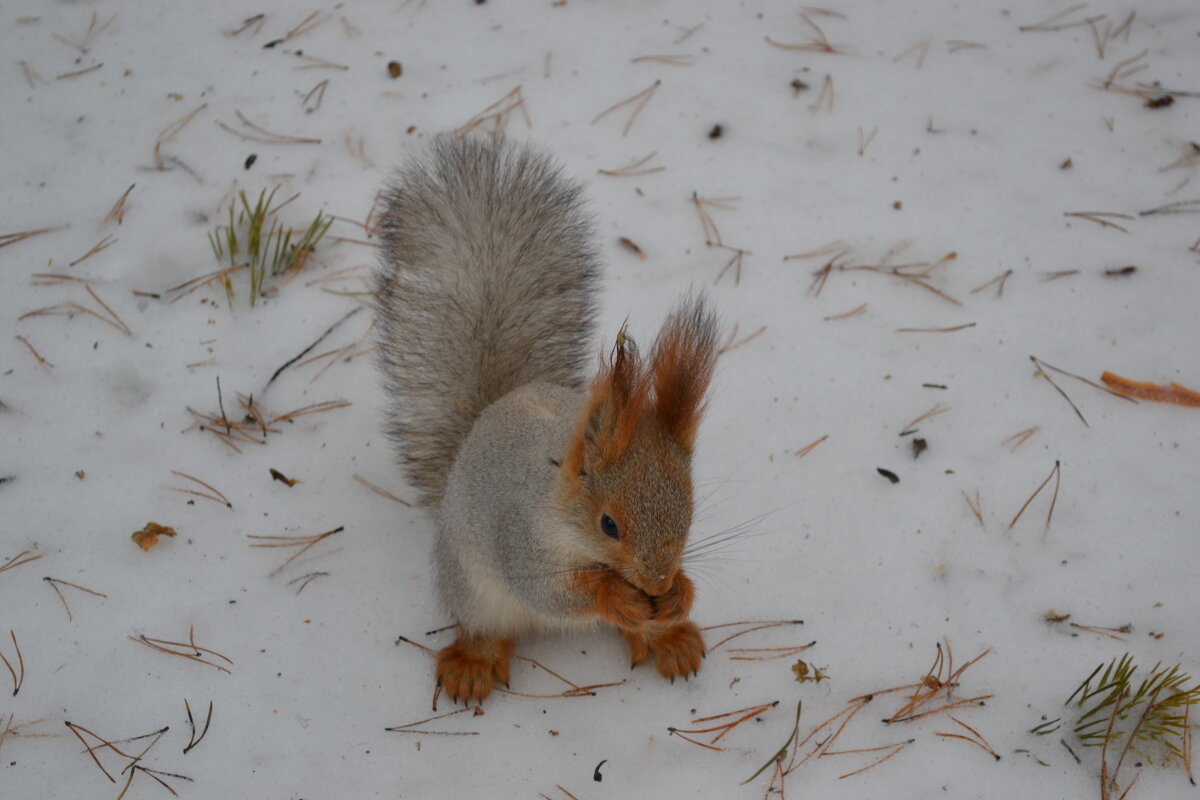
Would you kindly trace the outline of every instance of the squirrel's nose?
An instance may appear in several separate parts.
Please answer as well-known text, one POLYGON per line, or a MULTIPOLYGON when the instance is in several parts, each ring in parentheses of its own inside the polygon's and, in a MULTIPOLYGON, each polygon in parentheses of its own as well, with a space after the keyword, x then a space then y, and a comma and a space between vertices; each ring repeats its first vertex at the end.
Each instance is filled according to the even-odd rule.
POLYGON ((650 575, 643 578, 643 590, 648 595, 652 597, 661 596, 669 591, 673 582, 673 576, 665 575, 650 575))

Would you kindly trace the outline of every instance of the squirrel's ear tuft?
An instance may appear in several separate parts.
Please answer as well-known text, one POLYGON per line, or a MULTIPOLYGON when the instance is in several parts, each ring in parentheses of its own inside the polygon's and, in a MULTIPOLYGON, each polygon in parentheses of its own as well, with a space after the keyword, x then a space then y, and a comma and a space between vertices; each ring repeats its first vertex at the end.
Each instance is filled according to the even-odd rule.
POLYGON ((580 425, 568 456, 568 467, 574 471, 613 463, 621 457, 630 445, 637 428, 638 420, 648 404, 650 386, 648 373, 644 367, 635 343, 622 328, 609 359, 591 384, 581 417, 580 425))
POLYGON ((705 302, 702 295, 684 298, 665 323, 655 343, 650 369, 655 393, 654 411, 675 442, 688 452, 692 451, 704 405, 704 398, 714 370, 717 357, 718 324, 715 314, 705 302))

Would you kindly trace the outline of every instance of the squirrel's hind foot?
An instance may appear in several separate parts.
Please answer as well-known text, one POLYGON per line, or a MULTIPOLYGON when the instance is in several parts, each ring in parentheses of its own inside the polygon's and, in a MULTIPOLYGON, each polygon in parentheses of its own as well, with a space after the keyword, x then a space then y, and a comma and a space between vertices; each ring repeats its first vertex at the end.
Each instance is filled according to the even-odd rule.
POLYGON ((495 681, 507 685, 509 680, 509 663, 514 644, 513 639, 462 634, 454 643, 438 652, 436 673, 437 681, 446 695, 453 701, 468 704, 473 701, 480 702, 489 697, 495 681))
POLYGON ((668 627, 637 631, 622 631, 630 647, 632 666, 636 667, 653 654, 659 674, 673 682, 676 677, 687 679, 699 672, 705 653, 705 647, 701 633, 695 624, 686 620, 668 627))

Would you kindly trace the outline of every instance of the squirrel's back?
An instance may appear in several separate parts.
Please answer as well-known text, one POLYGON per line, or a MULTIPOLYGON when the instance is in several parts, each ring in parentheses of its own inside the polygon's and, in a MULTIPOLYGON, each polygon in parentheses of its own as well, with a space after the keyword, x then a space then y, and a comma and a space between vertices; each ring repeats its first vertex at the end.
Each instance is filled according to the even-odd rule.
POLYGON ((599 270, 578 186, 564 178, 547 157, 527 146, 447 136, 398 172, 384 198, 382 263, 375 276, 380 334, 378 348, 389 405, 388 434, 397 441, 409 477, 428 505, 439 502, 454 457, 481 410, 510 391, 534 380, 581 388, 585 383, 599 270))

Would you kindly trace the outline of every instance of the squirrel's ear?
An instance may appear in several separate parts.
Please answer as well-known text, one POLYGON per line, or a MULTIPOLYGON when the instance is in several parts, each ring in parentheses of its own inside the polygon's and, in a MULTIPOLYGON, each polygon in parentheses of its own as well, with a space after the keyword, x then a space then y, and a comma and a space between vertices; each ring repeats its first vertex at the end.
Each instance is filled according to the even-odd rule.
POLYGON ((653 382, 655 398, 654 411, 676 443, 688 452, 692 451, 704 405, 704 398, 714 370, 717 357, 718 324, 715 313, 708 307, 702 296, 685 298, 666 321, 655 343, 650 370, 653 382))
POLYGON ((649 382, 635 343, 622 329, 607 364, 603 366, 591 385, 585 402, 578 429, 568 455, 568 468, 576 472, 615 462, 626 451, 636 431, 638 420, 646 407, 649 396, 649 382))

